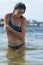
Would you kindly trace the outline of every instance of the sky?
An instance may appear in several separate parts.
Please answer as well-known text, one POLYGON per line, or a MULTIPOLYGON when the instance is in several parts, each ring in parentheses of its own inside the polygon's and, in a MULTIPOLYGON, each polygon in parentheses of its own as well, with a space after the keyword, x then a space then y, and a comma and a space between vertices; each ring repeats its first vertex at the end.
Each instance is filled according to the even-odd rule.
POLYGON ((16 3, 19 2, 23 2, 26 6, 26 10, 24 15, 22 16, 25 16, 27 20, 34 20, 32 19, 39 21, 43 21, 43 0, 0 0, 0 18, 4 18, 4 16, 8 13, 13 12, 13 9, 16 3))

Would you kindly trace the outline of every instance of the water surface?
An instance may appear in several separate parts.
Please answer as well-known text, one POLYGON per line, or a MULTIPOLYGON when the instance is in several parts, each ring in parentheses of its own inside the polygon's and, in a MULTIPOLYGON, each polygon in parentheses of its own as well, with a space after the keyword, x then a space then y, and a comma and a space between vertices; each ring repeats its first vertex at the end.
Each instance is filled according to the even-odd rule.
POLYGON ((26 35, 25 39, 26 49, 24 52, 25 53, 19 53, 21 52, 17 53, 18 52, 11 49, 8 49, 7 44, 7 38, 6 33, 3 27, 0 27, 0 65, 43 65, 43 27, 27 27, 26 30, 26 35))

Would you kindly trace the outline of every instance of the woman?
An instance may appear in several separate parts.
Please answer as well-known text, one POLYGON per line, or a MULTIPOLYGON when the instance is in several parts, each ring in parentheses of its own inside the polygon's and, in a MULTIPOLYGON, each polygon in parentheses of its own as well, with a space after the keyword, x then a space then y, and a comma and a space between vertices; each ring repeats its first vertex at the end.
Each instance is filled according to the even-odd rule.
POLYGON ((25 39, 26 27, 26 19, 27 18, 23 17, 24 12, 25 14, 26 7, 24 3, 18 2, 20 3, 18 3, 15 5, 13 13, 6 14, 4 20, 4 29, 6 30, 8 39, 8 47, 13 49, 17 50, 21 49, 22 50, 26 48, 25 45, 25 39))

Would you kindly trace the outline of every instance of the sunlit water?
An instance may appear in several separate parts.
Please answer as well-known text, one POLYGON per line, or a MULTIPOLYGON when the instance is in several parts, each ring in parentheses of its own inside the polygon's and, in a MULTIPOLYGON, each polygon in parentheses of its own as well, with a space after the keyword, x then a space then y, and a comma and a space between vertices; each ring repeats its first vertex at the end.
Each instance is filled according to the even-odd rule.
POLYGON ((26 36, 25 40, 26 48, 25 52, 22 54, 23 53, 18 53, 13 50, 9 49, 8 48, 7 43, 7 39, 6 32, 5 32, 3 27, 0 27, 0 65, 43 65, 43 27, 28 27, 26 28, 27 32, 26 30, 26 36))

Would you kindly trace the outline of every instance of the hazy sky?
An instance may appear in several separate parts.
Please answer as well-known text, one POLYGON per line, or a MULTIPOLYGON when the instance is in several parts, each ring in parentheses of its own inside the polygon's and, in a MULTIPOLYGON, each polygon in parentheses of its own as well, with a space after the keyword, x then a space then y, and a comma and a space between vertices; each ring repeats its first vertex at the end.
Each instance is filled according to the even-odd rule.
POLYGON ((0 0, 0 18, 4 18, 5 14, 8 13, 13 12, 13 8, 17 2, 21 2, 25 3, 26 7, 26 11, 24 15, 27 19, 29 19, 33 20, 34 19, 38 21, 43 21, 43 0, 0 0))

